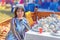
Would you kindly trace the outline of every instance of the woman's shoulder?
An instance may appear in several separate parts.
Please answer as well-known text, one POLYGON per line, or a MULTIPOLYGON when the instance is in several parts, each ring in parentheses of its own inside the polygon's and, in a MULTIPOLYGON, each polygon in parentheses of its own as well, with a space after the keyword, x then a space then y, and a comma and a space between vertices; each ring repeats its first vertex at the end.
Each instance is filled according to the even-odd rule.
POLYGON ((14 23, 15 19, 14 17, 11 19, 11 23, 14 23))
POLYGON ((24 16, 23 20, 26 24, 27 22, 27 20, 24 16))
POLYGON ((23 19, 24 21, 28 21, 27 20, 24 16, 23 19))
POLYGON ((23 17, 24 20, 27 20, 25 19, 27 18, 23 17))
POLYGON ((14 16, 11 20, 12 21, 16 20, 15 19, 14 16))

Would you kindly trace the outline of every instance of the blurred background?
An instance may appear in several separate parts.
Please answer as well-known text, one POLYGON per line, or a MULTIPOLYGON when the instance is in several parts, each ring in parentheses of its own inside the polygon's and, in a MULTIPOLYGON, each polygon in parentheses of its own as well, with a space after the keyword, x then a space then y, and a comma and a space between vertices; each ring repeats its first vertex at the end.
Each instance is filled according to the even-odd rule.
MULTIPOLYGON (((56 12, 60 12, 60 0, 0 0, 0 9, 2 5, 3 7, 2 9, 5 9, 3 8, 7 6, 8 6, 12 8, 12 6, 17 6, 17 4, 24 4, 25 11, 32 11, 33 13, 34 9, 34 6, 37 6, 39 10, 40 8, 43 9, 47 9, 52 10, 56 12), (33 7, 33 9, 31 9, 29 8, 33 7)), ((12 9, 11 12, 13 12, 12 9)))
MULTIPOLYGON (((15 7, 20 6, 24 6, 24 8, 25 12, 31 11, 29 12, 34 12, 34 8, 37 7, 38 9, 38 11, 43 11, 43 12, 48 10, 51 11, 55 12, 60 12, 60 0, 0 0, 0 40, 5 40, 5 37, 10 29, 10 21, 12 18, 13 16, 14 18, 14 13, 15 7)), ((60 13, 59 13, 59 14, 60 14, 60 13)))

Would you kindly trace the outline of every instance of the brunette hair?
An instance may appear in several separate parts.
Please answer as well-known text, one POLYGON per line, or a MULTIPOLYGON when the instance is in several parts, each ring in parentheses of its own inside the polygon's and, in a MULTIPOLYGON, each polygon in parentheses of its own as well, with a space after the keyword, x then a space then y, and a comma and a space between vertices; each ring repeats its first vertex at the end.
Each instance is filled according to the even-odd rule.
MULTIPOLYGON (((23 11, 24 11, 24 8, 22 7, 16 7, 14 12, 14 16, 16 19, 17 15, 17 10, 20 9, 23 11)), ((24 15, 25 17, 25 12, 24 15)))

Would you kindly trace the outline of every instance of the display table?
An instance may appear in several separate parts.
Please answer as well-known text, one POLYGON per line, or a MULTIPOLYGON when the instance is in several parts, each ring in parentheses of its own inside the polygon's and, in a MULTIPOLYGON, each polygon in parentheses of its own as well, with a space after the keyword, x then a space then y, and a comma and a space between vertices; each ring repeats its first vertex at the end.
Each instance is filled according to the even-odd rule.
POLYGON ((60 40, 60 36, 54 36, 47 32, 43 32, 41 35, 39 32, 35 32, 30 30, 31 31, 26 32, 24 40, 60 40))

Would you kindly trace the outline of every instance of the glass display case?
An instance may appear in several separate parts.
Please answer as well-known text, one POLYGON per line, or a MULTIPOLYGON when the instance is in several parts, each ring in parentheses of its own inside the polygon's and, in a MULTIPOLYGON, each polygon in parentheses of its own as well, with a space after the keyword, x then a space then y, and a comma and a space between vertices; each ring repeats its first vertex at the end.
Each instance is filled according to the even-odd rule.
POLYGON ((40 26, 43 30, 43 32, 50 32, 57 33, 59 30, 60 32, 59 28, 60 30, 60 24, 59 26, 60 22, 60 18, 59 20, 57 16, 59 15, 55 14, 51 14, 51 15, 45 18, 43 18, 39 19, 37 24, 35 24, 32 28, 33 32, 34 31, 40 32, 39 31, 40 26))

